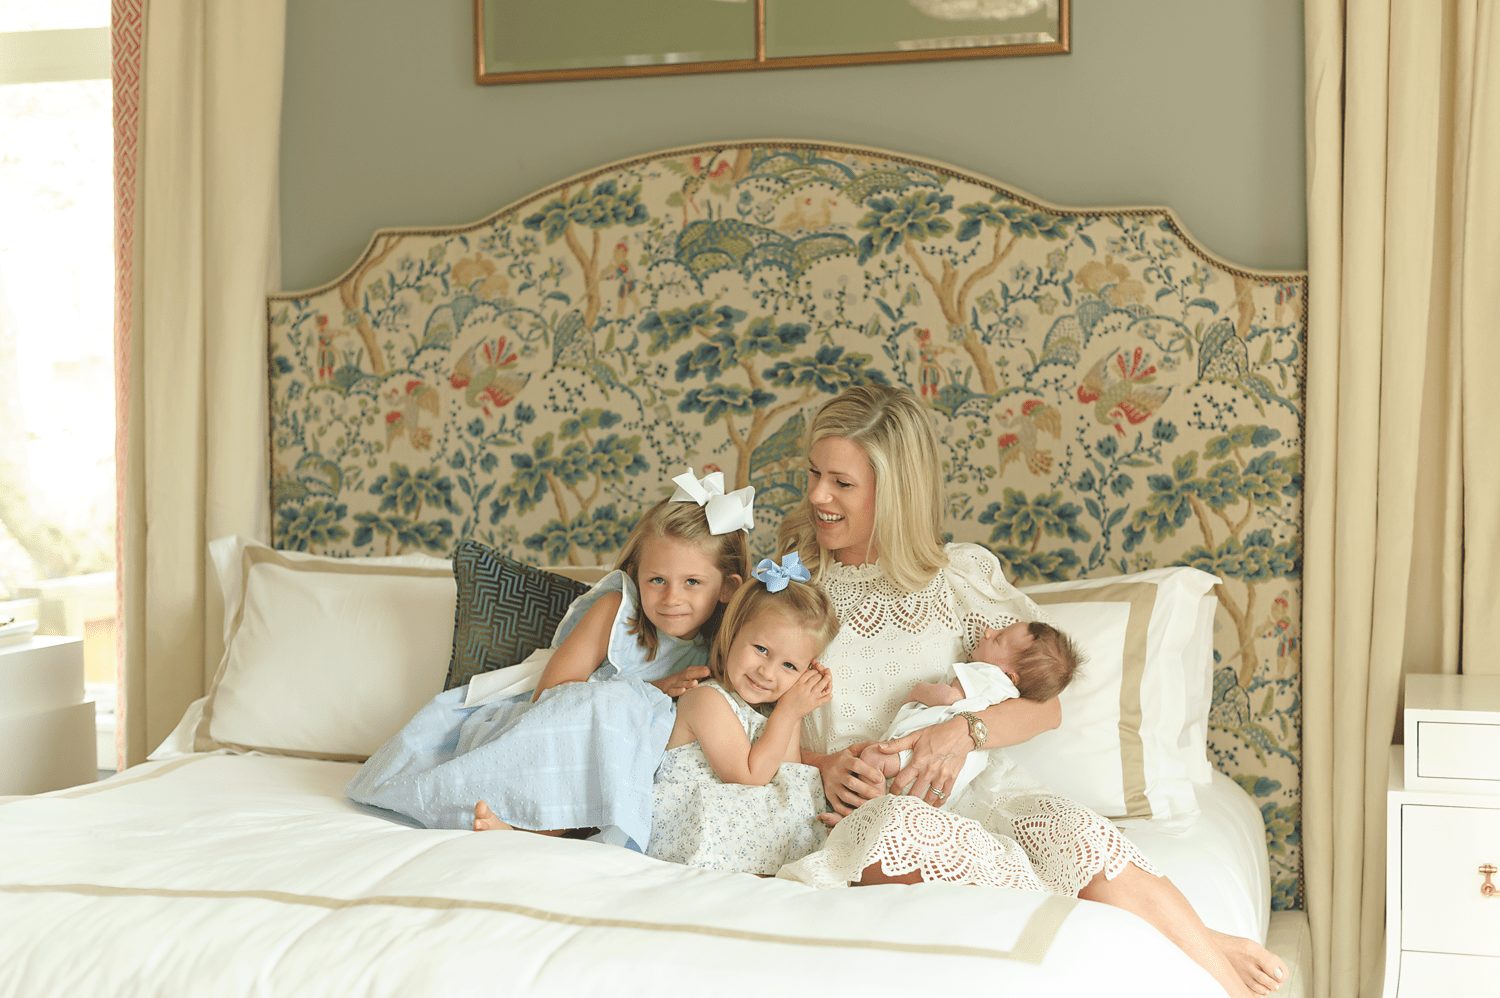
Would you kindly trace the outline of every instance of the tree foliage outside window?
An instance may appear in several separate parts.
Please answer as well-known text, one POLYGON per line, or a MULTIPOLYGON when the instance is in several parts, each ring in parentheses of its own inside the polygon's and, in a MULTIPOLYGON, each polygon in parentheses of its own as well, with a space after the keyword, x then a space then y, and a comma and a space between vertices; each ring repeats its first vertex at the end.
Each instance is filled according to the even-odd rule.
POLYGON ((0 388, 0 598, 36 581, 114 569, 113 226, 112 145, 108 45, 109 4, 103 0, 7 0, 0 8, 0 191, 0 388))

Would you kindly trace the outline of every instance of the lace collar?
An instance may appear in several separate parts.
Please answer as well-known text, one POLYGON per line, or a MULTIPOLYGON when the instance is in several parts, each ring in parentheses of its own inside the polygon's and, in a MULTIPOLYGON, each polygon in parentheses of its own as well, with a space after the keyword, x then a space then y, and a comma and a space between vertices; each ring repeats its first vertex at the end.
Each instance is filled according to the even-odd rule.
POLYGON ((826 579, 833 579, 843 582, 860 581, 881 578, 885 578, 885 573, 879 561, 850 566, 831 559, 824 574, 826 579))

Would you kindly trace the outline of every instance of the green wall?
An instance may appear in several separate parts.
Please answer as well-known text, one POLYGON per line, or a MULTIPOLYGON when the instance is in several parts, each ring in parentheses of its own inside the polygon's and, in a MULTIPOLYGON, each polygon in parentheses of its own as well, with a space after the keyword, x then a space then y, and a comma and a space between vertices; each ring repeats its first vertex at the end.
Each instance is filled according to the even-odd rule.
POLYGON ((717 139, 787 137, 845 141, 930 156, 989 176, 1066 206, 1168 204, 1207 247, 1237 263, 1262 268, 1302 268, 1305 263, 1302 3, 1290 0, 1075 0, 1070 55, 901 65, 482 87, 473 82, 473 26, 469 0, 289 0, 282 147, 283 288, 306 288, 330 280, 350 265, 377 227, 448 224, 475 220, 552 181, 604 162, 664 147, 717 139))

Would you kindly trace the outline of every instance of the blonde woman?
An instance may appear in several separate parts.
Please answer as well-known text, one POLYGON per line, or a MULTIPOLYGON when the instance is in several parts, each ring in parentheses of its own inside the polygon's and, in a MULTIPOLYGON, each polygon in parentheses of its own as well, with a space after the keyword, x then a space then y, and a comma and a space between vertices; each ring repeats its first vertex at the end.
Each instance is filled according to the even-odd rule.
POLYGON ((808 492, 780 528, 780 549, 797 552, 831 599, 843 626, 821 659, 833 676, 832 699, 804 722, 804 759, 819 769, 838 823, 822 850, 783 869, 781 876, 819 885, 933 880, 1045 890, 1112 904, 1147 919, 1201 965, 1232 995, 1263 994, 1278 987, 1286 972, 1280 960, 1253 941, 1208 931, 1183 895, 1108 821, 1069 799, 983 772, 947 812, 931 807, 945 801, 968 753, 1018 743, 1061 723, 1059 702, 1015 699, 919 731, 886 747, 912 753, 886 793, 883 774, 857 756, 881 734, 915 682, 937 682, 952 662, 966 659, 985 630, 1041 617, 1036 605, 1007 581, 995 556, 977 545, 942 543, 941 451, 926 412, 911 392, 879 386, 848 389, 822 407, 809 427, 808 492))

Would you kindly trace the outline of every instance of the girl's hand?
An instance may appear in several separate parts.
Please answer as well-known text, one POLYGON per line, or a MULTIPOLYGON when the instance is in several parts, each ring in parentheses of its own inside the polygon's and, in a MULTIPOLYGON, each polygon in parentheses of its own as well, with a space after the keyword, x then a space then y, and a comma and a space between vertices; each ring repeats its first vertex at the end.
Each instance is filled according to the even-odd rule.
POLYGON ((778 712, 787 711, 799 719, 805 717, 818 707, 830 701, 832 690, 832 680, 829 672, 814 662, 777 701, 774 710, 778 712))
POLYGON ((709 670, 703 666, 692 666, 664 678, 650 683, 663 693, 675 699, 698 685, 699 681, 709 676, 709 670))
POLYGON ((914 796, 940 807, 944 804, 967 755, 975 747, 964 718, 955 718, 921 730, 903 738, 880 744, 880 750, 893 753, 910 750, 912 754, 907 765, 891 781, 892 794, 914 796))
POLYGON ((837 817, 845 816, 864 803, 886 793, 886 780, 879 770, 859 758, 859 754, 870 744, 861 742, 836 754, 811 758, 811 764, 816 765, 822 778, 825 796, 833 809, 834 818, 820 818, 828 825, 836 824, 837 817))

